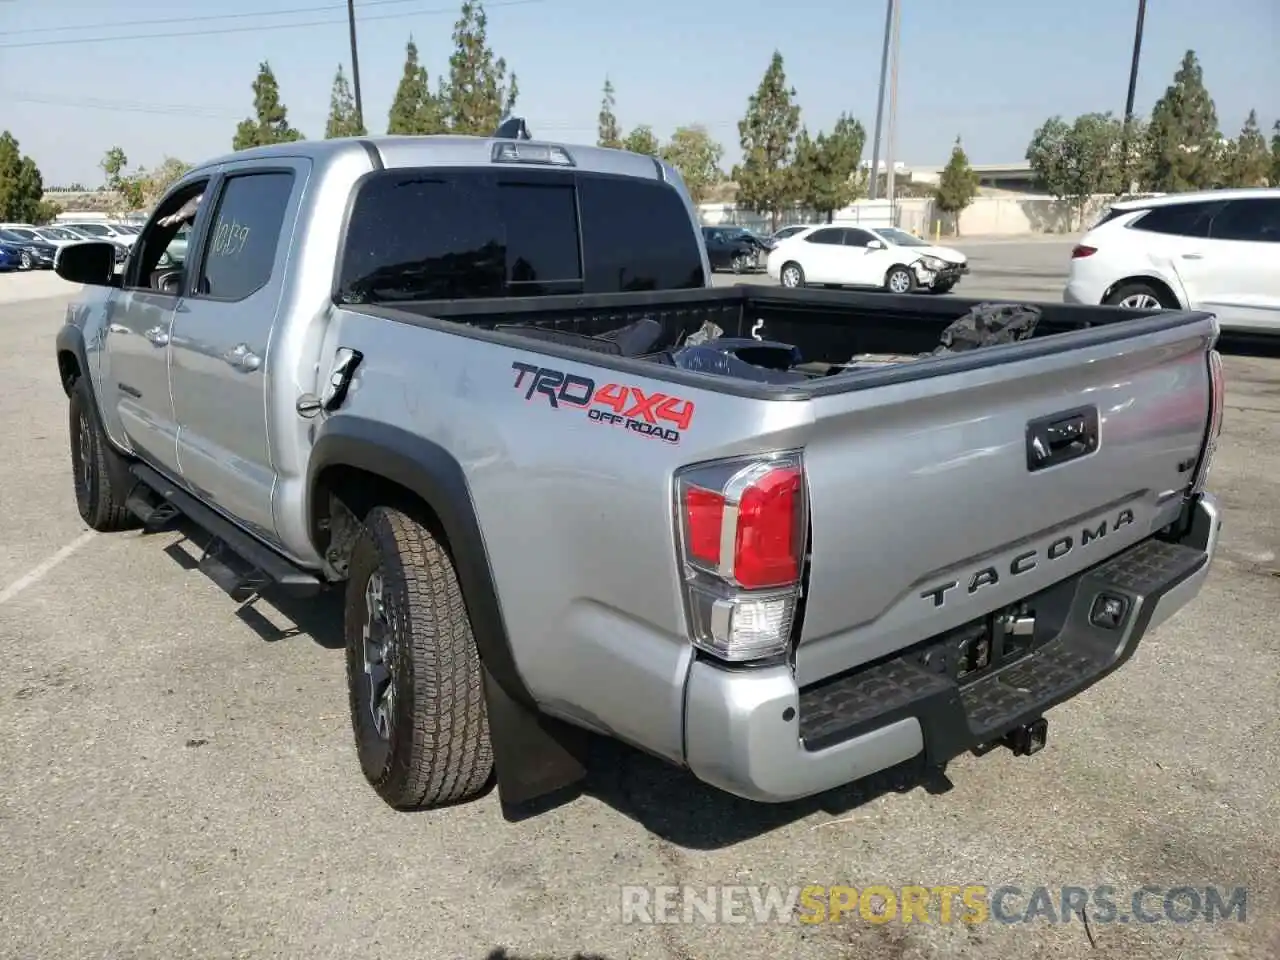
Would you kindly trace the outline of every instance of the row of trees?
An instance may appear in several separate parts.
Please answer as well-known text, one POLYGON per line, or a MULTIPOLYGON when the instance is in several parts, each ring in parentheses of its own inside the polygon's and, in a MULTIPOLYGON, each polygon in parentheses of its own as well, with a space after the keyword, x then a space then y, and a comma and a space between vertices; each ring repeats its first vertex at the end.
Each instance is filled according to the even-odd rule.
MULTIPOLYGON (((476 135, 490 134, 514 106, 518 96, 518 80, 503 58, 495 56, 487 40, 487 17, 480 0, 464 0, 453 33, 454 50, 449 59, 447 74, 441 73, 434 87, 412 35, 408 40, 403 72, 387 117, 386 133, 398 135, 424 135, 445 133, 476 135)), ((253 85, 255 115, 240 122, 231 143, 234 150, 304 139, 304 134, 290 124, 277 81, 268 62, 262 62, 253 85)), ((367 131, 360 118, 349 80, 340 64, 333 82, 325 138, 365 135, 367 131)))
POLYGON ((1203 72, 1194 51, 1188 50, 1164 95, 1155 103, 1150 118, 1134 118, 1129 124, 1109 113, 1086 113, 1069 123, 1060 116, 1050 117, 1033 135, 1025 155, 1042 190, 1070 204, 1080 218, 1089 199, 1096 194, 1162 193, 1215 188, 1280 185, 1280 119, 1274 123, 1270 146, 1260 126, 1256 111, 1251 110, 1239 134, 1232 140, 1221 135, 1216 106, 1206 87, 1203 72))
POLYGON ((57 205, 45 199, 45 192, 41 172, 32 158, 21 153, 19 141, 6 129, 0 135, 0 222, 46 223, 54 218, 60 210, 57 205))
MULTIPOLYGON (((862 122, 843 112, 830 130, 811 133, 803 121, 795 89, 788 84, 782 55, 775 51, 757 90, 748 100, 747 110, 738 127, 742 159, 729 173, 736 186, 737 205, 770 216, 774 230, 783 213, 799 206, 831 219, 835 211, 844 208, 866 192, 870 170, 862 161, 867 136, 862 122)), ((662 157, 679 170, 694 201, 701 202, 727 176, 720 166, 723 149, 701 125, 678 127, 667 144, 661 146, 648 125, 637 126, 624 136, 615 113, 615 90, 607 78, 598 123, 598 144, 662 157)), ((956 214, 970 204, 977 191, 977 181, 958 138, 934 195, 942 211, 956 214)))

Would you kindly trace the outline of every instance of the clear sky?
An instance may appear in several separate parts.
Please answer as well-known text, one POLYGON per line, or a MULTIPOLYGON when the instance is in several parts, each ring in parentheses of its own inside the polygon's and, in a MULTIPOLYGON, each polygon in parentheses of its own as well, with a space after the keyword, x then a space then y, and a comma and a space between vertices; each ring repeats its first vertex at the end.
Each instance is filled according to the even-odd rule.
MULTIPOLYGON (((260 60, 272 63, 293 123, 310 137, 322 137, 333 73, 350 58, 344 0, 0 0, 0 128, 9 128, 41 167, 48 185, 102 182, 98 161, 112 144, 122 145, 132 164, 155 165, 166 153, 191 162, 228 152, 236 122, 251 113, 251 84, 260 60)), ((651 0, 623 3, 605 0, 489 0, 490 45, 519 74, 519 108, 535 136, 593 143, 604 75, 613 79, 623 128, 646 122, 663 138, 677 125, 702 122, 725 145, 727 164, 739 157, 736 125, 775 48, 781 51, 809 129, 827 127, 845 110, 873 129, 885 0, 651 0)), ((903 0, 896 160, 940 165, 959 134, 975 163, 1020 162, 1032 130, 1049 115, 1123 110, 1137 2, 1133 0, 903 0)), ((1196 49, 1225 134, 1234 135, 1253 106, 1267 131, 1280 115, 1280 0, 1149 0, 1136 106, 1143 113, 1166 88, 1185 49, 1196 49)), ((356 0, 366 123, 381 133, 411 33, 434 80, 446 66, 459 0, 356 0)))

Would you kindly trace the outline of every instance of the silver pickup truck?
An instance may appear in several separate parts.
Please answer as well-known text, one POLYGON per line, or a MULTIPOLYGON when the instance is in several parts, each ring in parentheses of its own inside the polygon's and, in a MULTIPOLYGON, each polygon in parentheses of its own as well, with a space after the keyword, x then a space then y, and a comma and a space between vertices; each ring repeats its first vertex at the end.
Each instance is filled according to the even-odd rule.
POLYGON ((970 350, 935 350, 941 334, 976 304, 966 300, 740 286, 713 289, 695 212, 677 172, 660 161, 627 152, 497 137, 371 137, 255 148, 196 166, 169 190, 138 239, 123 274, 113 274, 111 247, 90 242, 63 249, 58 273, 85 286, 56 338, 58 372, 68 397, 76 505, 94 530, 187 523, 209 535, 208 573, 237 597, 343 591, 351 719, 360 766, 377 793, 398 809, 473 798, 494 778, 507 816, 581 783, 591 734, 615 737, 678 765, 726 792, 768 803, 803 798, 903 764, 938 768, 962 753, 1003 745, 1027 755, 1045 744, 1045 712, 1123 665, 1143 637, 1201 589, 1218 539, 1219 511, 1204 486, 1224 407, 1213 315, 1040 303, 1032 337, 970 350), (191 251, 180 270, 158 266, 187 209, 191 251), (893 353, 901 363, 850 362, 893 353))

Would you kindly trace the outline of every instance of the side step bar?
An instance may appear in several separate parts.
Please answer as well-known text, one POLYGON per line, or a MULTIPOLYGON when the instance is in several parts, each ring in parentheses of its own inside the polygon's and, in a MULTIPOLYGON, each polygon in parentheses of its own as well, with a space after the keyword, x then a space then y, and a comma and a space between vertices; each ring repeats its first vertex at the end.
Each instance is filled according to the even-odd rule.
POLYGON ((145 464, 135 463, 130 468, 133 475, 154 497, 136 489, 126 500, 127 507, 152 532, 162 529, 180 513, 211 535, 215 540, 206 551, 205 565, 210 566, 209 575, 233 596, 248 589, 251 594, 269 583, 290 596, 306 598, 316 594, 323 588, 320 579, 265 546, 145 464), (234 559, 241 560, 248 570, 234 570, 234 559))

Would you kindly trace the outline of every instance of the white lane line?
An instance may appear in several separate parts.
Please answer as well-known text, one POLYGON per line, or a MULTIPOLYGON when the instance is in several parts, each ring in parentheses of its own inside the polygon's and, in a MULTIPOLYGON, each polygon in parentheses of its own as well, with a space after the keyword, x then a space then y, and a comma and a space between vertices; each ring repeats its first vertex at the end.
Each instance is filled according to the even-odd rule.
POLYGON ((54 553, 23 576, 13 582, 0 591, 0 605, 8 602, 24 590, 38 582, 62 562, 96 536, 96 531, 89 530, 54 553))

